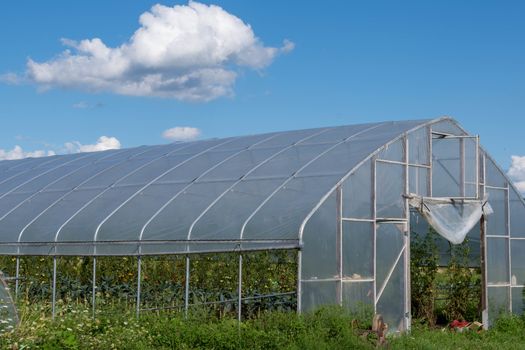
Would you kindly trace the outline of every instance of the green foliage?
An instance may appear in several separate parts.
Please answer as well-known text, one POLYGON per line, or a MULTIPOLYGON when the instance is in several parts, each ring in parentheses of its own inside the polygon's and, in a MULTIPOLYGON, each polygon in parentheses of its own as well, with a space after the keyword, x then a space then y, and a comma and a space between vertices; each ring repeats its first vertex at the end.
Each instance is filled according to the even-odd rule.
MULTIPOLYGON (((124 310, 116 309, 93 321, 89 306, 81 304, 62 308, 59 316, 53 321, 49 316, 49 304, 40 303, 21 307, 21 324, 17 330, 0 335, 0 349, 185 349, 376 349, 375 340, 368 332, 363 332, 364 325, 369 321, 338 307, 325 308, 303 315, 290 312, 261 312, 258 317, 239 323, 234 319, 227 317, 221 319, 207 314, 193 314, 186 320, 179 314, 143 314, 140 319, 136 319, 131 309, 124 310)), ((459 333, 446 328, 438 329, 414 325, 412 332, 405 335, 387 337, 388 349, 518 349, 525 348, 525 318, 516 316, 500 318, 491 330, 478 332, 469 330, 459 333)))
MULTIPOLYGON (((222 303, 209 305, 206 311, 222 316, 236 314, 237 305, 238 271, 239 253, 191 255, 190 303, 201 304, 221 301, 222 303)), ((243 254, 243 296, 257 297, 263 295, 294 291, 296 287, 297 266, 295 250, 287 251, 253 252, 243 254)), ((186 260, 184 256, 142 256, 141 308, 151 309, 169 307, 179 311, 184 303, 184 295, 186 260)), ((130 308, 135 305, 137 286, 137 257, 97 257, 96 294, 97 310, 102 312, 104 308, 130 308)), ((74 303, 90 303, 92 296, 92 279, 93 257, 59 257, 57 261, 57 299, 60 305, 74 303)), ((19 302, 27 304, 50 301, 53 262, 52 257, 22 257, 20 264, 20 273, 19 302)), ((289 311, 295 309, 296 299, 295 294, 280 297, 257 299, 243 302, 243 317, 250 317, 264 310, 274 310, 289 311)), ((13 276, 16 259, 8 257, 0 257, 0 269, 13 276)))
POLYGON ((414 234, 411 243, 411 292, 412 314, 414 317, 432 326, 436 324, 435 305, 435 301, 437 292, 436 287, 436 277, 438 270, 438 265, 439 259, 436 241, 437 234, 431 226, 424 237, 414 234))
POLYGON ((437 330, 429 328, 425 326, 414 327, 411 333, 400 337, 389 339, 391 349, 427 349, 431 350, 454 349, 476 349, 480 350, 491 349, 499 350, 508 349, 521 349, 525 348, 525 319, 522 317, 513 316, 511 317, 503 317, 497 321, 493 328, 487 331, 474 331, 468 329, 462 332, 456 332, 447 328, 437 330))
POLYGON ((447 282, 445 285, 446 302, 443 310, 445 317, 449 320, 457 319, 460 320, 473 320, 478 318, 478 311, 481 298, 481 283, 480 272, 475 269, 469 268, 469 250, 468 238, 462 244, 456 245, 450 245, 450 254, 451 258, 447 267, 447 282))
POLYGON ((240 324, 234 319, 226 317, 222 319, 195 314, 184 320, 180 315, 171 315, 164 313, 159 315, 145 314, 138 320, 129 312, 118 310, 96 320, 91 319, 89 308, 83 305, 63 309, 61 315, 54 321, 44 315, 48 306, 37 304, 22 310, 23 318, 20 328, 14 332, 0 335, 0 348, 7 349, 39 348, 44 349, 370 349, 374 348, 373 343, 358 335, 358 330, 353 327, 356 316, 338 307, 322 309, 314 313, 302 316, 292 312, 263 312, 256 318, 248 320, 240 324))
POLYGON ((415 323, 419 321, 432 327, 439 323, 448 323, 455 319, 472 321, 480 319, 481 286, 481 273, 479 269, 469 267, 469 257, 470 251, 468 239, 459 245, 449 245, 449 253, 450 259, 448 264, 445 268, 439 267, 439 254, 437 246, 437 240, 441 239, 431 227, 425 236, 412 234, 411 247, 411 291, 412 313, 415 323))

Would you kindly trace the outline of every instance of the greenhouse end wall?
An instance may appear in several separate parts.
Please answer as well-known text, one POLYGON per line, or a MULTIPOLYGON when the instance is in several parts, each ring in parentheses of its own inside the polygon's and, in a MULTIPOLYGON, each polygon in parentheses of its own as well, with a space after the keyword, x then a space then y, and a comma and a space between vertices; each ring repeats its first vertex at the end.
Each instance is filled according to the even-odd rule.
POLYGON ((525 277, 525 205, 519 194, 503 173, 480 147, 478 137, 469 135, 451 120, 442 120, 413 130, 386 145, 366 159, 338 185, 309 219, 303 230, 299 290, 299 307, 301 311, 308 311, 325 304, 337 304, 351 309, 366 308, 382 315, 391 332, 409 330, 411 321, 410 308, 410 211, 406 198, 412 194, 427 197, 444 197, 458 199, 482 199, 487 196, 494 212, 473 229, 469 236, 479 237, 482 272, 484 282, 482 297, 484 326, 488 327, 502 312, 523 313, 523 293, 525 277))

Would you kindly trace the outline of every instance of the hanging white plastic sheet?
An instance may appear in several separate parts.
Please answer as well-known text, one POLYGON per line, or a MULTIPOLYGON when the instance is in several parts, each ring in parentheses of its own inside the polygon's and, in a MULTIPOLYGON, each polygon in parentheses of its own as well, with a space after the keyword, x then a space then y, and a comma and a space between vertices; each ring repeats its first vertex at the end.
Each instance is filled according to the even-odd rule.
POLYGON ((486 198, 482 200, 474 200, 430 197, 423 197, 410 193, 409 200, 410 205, 418 209, 420 213, 436 231, 439 234, 453 244, 461 244, 470 230, 477 224, 483 215, 489 215, 493 212, 486 198))

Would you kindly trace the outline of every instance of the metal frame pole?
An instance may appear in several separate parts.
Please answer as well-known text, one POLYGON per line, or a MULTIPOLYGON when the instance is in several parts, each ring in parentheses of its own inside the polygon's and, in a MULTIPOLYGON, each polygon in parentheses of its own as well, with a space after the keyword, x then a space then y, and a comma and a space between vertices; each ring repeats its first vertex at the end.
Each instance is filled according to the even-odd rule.
POLYGON ((465 141, 464 137, 459 139, 460 165, 460 197, 464 197, 466 196, 465 187, 465 183, 466 179, 465 174, 465 141))
POLYGON ((429 143, 428 145, 429 149, 428 160, 430 168, 428 174, 428 196, 431 197, 433 196, 433 183, 432 185, 433 179, 433 140, 432 127, 430 126, 429 125, 428 130, 429 143))
POLYGON ((297 252, 297 285, 296 289, 297 297, 297 314, 300 314, 302 310, 302 281, 301 283, 302 275, 302 251, 300 247, 297 252))
MULTIPOLYGON (((405 228, 406 230, 404 239, 405 243, 404 258, 405 282, 405 330, 409 331, 411 328, 411 281, 410 258, 410 210, 408 197, 410 190, 409 173, 410 175, 409 160, 409 145, 410 147, 408 135, 405 135, 405 173, 405 194, 407 195, 405 198, 405 212, 406 224, 405 228)), ((418 172, 416 175, 416 180, 418 177, 418 172)), ((419 185, 417 188, 419 191, 419 185)))
POLYGON ((139 254, 137 264, 138 265, 137 278, 137 288, 136 307, 136 317, 139 318, 140 314, 140 308, 141 298, 140 300, 141 294, 141 257, 139 254))
POLYGON ((373 181, 372 186, 372 217, 374 221, 373 226, 373 277, 374 275, 373 287, 374 313, 377 313, 377 259, 377 200, 376 196, 377 190, 377 176, 376 178, 377 169, 376 171, 377 166, 376 162, 377 158, 374 156, 371 162, 372 177, 373 181))
POLYGON ((96 313, 96 258, 94 255, 93 259, 92 278, 92 316, 94 320, 96 313))
POLYGON ((15 299, 18 300, 19 288, 19 281, 20 263, 20 258, 18 255, 16 258, 16 263, 15 282, 15 299))
POLYGON ((243 260, 243 256, 241 253, 239 256, 238 281, 238 322, 240 323, 242 319, 242 274, 243 260))
POLYGON ((342 280, 343 276, 343 246, 342 239, 343 241, 342 224, 342 188, 343 187, 339 186, 336 191, 336 205, 337 203, 336 215, 337 225, 335 242, 336 240, 336 254, 337 272, 338 280, 336 292, 336 297, 338 305, 342 306, 343 302, 342 298, 343 292, 343 284, 342 280))
POLYGON ((185 295, 184 306, 185 316, 187 319, 188 314, 189 304, 189 292, 190 272, 190 258, 188 254, 186 257, 186 268, 185 287, 185 295))
POLYGON ((57 264, 57 260, 56 256, 53 256, 53 268, 52 287, 52 317, 53 321, 55 319, 56 311, 56 278, 57 264))
MULTIPOLYGON (((490 320, 489 321, 488 300, 488 281, 487 277, 488 269, 487 263, 488 249, 487 245, 488 243, 486 235, 487 231, 487 223, 485 217, 482 216, 482 219, 480 223, 481 229, 480 235, 481 247, 480 246, 481 252, 480 253, 482 256, 481 263, 481 267, 482 299, 482 323, 484 329, 488 329, 490 320)), ((486 195, 486 158, 485 154, 482 154, 481 165, 480 171, 482 172, 483 183, 480 189, 482 198, 486 195)))
POLYGON ((511 314, 513 313, 512 304, 512 253, 511 244, 510 221, 510 187, 508 181, 506 185, 505 196, 506 223, 507 246, 508 254, 507 253, 508 261, 508 280, 510 285, 508 289, 509 297, 509 302, 508 309, 511 314))

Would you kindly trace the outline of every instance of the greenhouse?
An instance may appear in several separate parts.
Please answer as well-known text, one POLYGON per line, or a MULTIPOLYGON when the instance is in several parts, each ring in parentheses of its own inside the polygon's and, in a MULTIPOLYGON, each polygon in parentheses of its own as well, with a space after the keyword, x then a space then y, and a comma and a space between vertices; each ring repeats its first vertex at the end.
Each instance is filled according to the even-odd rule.
POLYGON ((519 192, 480 145, 478 136, 469 134, 453 119, 445 117, 439 119, 386 122, 269 133, 258 135, 194 141, 91 153, 83 153, 0 162, 0 255, 12 257, 16 265, 14 280, 16 294, 22 277, 20 260, 29 256, 49 257, 53 262, 51 286, 53 310, 55 314, 57 266, 59 260, 69 256, 90 257, 93 307, 97 288, 97 262, 107 256, 134 257, 137 268, 135 279, 137 313, 141 312, 142 260, 152 256, 178 255, 184 259, 184 310, 191 306, 191 267, 194 255, 236 253, 237 288, 235 301, 239 319, 244 298, 250 298, 243 290, 243 274, 247 272, 244 257, 251 252, 288 250, 294 252, 296 259, 295 291, 297 312, 305 312, 327 304, 341 305, 350 308, 360 304, 367 304, 388 323, 390 332, 409 330, 411 324, 410 269, 411 237, 417 220, 424 220, 449 242, 459 244, 467 237, 472 238, 474 262, 481 270, 481 303, 485 327, 502 312, 522 313, 525 276, 525 204, 519 192))

